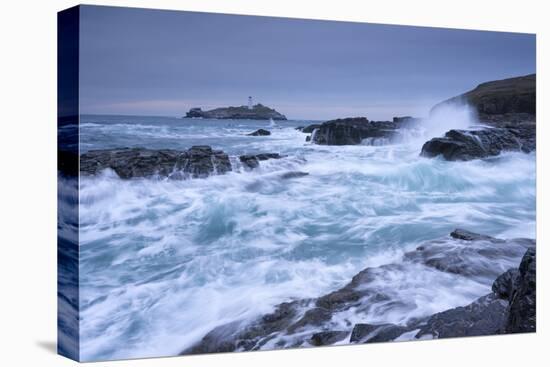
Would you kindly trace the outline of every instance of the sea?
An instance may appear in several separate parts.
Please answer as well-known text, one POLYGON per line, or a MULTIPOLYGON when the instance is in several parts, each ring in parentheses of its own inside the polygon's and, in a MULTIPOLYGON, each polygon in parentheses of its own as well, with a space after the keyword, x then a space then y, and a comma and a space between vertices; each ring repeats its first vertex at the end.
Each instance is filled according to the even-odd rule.
MULTIPOLYGON (((205 334, 217 326, 237 320, 250 320, 272 311, 277 304, 294 299, 318 297, 346 285, 362 268, 400 262, 404 252, 415 249, 422 242, 444 237, 457 227, 501 238, 535 237, 536 205, 536 153, 507 152, 490 159, 456 162, 420 157, 423 142, 452 128, 479 128, 470 111, 456 110, 427 119, 420 127, 404 131, 398 140, 386 145, 372 140, 356 146, 323 146, 304 141, 307 135, 296 129, 319 121, 300 120, 276 121, 185 119, 173 117, 85 115, 80 116, 80 153, 97 149, 132 147, 185 150, 194 145, 209 145, 230 155, 234 168, 229 174, 189 180, 136 179, 122 180, 111 170, 94 177, 82 176, 79 183, 80 243, 80 346, 82 360, 97 360, 177 355, 200 340, 205 334), (239 165, 238 155, 266 152, 284 154, 285 158, 262 161, 259 168, 249 171, 239 165), (281 174, 299 170, 310 175, 281 180, 281 174), (261 127, 272 132, 270 136, 247 136, 261 127)), ((420 317, 469 303, 490 291, 492 279, 471 279, 416 267, 408 277, 386 282, 396 296, 396 308, 383 314, 355 314, 350 321, 389 322, 402 324, 413 317, 420 317)))

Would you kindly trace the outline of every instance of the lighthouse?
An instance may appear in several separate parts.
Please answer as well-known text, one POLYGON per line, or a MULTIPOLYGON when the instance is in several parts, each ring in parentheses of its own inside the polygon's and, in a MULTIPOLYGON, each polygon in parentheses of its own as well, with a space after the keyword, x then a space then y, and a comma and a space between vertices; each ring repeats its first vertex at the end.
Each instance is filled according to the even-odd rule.
POLYGON ((248 109, 251 110, 253 109, 253 103, 252 98, 250 95, 248 98, 248 109))

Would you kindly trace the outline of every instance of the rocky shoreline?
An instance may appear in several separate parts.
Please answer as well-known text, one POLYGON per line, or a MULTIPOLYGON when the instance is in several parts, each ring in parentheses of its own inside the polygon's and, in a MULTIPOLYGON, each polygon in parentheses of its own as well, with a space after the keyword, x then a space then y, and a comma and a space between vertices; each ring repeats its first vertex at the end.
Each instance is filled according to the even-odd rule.
MULTIPOLYGON (((166 178, 179 180, 197 178, 204 178, 214 175, 222 175, 234 170, 230 157, 223 151, 213 149, 209 146, 194 146, 185 151, 171 150, 158 150, 142 148, 128 148, 97 150, 88 151, 80 156, 80 171, 82 175, 89 176, 96 175, 107 169, 111 169, 122 179, 147 178, 166 178)), ((277 153, 244 154, 234 158, 242 164, 243 169, 251 170, 259 167, 261 161, 272 159, 280 159, 285 157, 277 153)), ((289 171, 286 175, 294 173, 297 178, 304 173, 289 171)))
POLYGON ((277 349, 325 345, 413 340, 532 332, 536 332, 536 258, 535 241, 527 239, 503 240, 458 229, 452 232, 449 238, 427 242, 403 256, 403 263, 388 264, 373 268, 367 268, 357 274, 344 287, 315 299, 297 299, 279 304, 272 313, 261 316, 254 321, 240 320, 217 327, 205 335, 200 342, 185 350, 181 354, 207 353, 258 350, 268 343, 270 347, 277 349), (451 309, 418 319, 412 319, 401 325, 389 323, 348 323, 348 328, 342 328, 342 323, 334 322, 347 312, 367 315, 372 308, 382 305, 389 308, 397 301, 382 287, 377 286, 389 271, 399 274, 410 262, 435 269, 443 274, 448 273, 469 277, 494 275, 492 291, 467 305, 451 309), (497 264, 502 261, 508 262, 514 259, 521 259, 516 266, 498 275, 498 266, 492 267, 480 266, 484 262, 497 264))
POLYGON ((373 145, 380 144, 387 144, 393 141, 399 134, 399 129, 413 127, 420 120, 412 117, 396 117, 391 121, 370 121, 365 117, 354 117, 327 121, 320 124, 313 124, 299 129, 304 133, 310 133, 311 135, 306 137, 306 141, 321 145, 355 145, 362 144, 367 138, 373 145))

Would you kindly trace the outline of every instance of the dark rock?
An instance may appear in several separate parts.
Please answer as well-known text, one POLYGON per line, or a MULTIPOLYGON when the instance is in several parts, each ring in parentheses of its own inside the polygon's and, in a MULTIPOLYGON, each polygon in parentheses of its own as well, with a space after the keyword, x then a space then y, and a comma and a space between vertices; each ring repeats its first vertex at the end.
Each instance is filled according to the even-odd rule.
POLYGON ((219 150, 214 150, 209 146, 193 146, 186 152, 185 157, 182 163, 182 169, 179 171, 184 173, 189 174, 194 178, 201 178, 206 177, 212 174, 223 174, 232 170, 232 168, 227 154, 219 150))
POLYGON ((239 159, 243 164, 244 166, 250 169, 256 168, 259 166, 259 162, 258 158, 254 155, 241 155, 240 157, 239 155, 239 159))
POLYGON ((299 126, 295 128, 295 130, 302 131, 304 128, 304 126, 299 126))
POLYGON ((423 336, 429 335, 435 338, 493 335, 500 333, 507 317, 507 302, 498 298, 495 294, 491 294, 484 296, 464 307, 459 307, 435 314, 427 320, 415 337, 419 338, 423 336))
POLYGON ((243 155, 239 156, 239 160, 243 163, 244 166, 250 169, 256 168, 260 165, 259 164, 260 161, 264 161, 270 159, 279 159, 284 157, 277 153, 259 153, 261 154, 251 155, 243 155))
POLYGON ((311 135, 310 135, 306 136, 306 137, 305 141, 308 142, 312 141, 311 140, 311 135))
POLYGON ((201 341, 192 347, 184 351, 182 354, 195 354, 232 352, 236 350, 237 346, 235 339, 239 329, 242 326, 240 322, 234 322, 215 328, 203 337, 201 341))
POLYGON ((392 341, 410 329, 393 324, 383 324, 379 325, 365 324, 356 324, 353 329, 350 339, 350 342, 363 343, 371 343, 392 341))
POLYGON ((233 351, 237 349, 248 350, 255 350, 271 339, 270 334, 283 331, 294 321, 297 315, 298 302, 285 302, 278 305, 273 313, 267 314, 248 324, 242 321, 229 323, 218 327, 205 335, 201 341, 190 348, 180 354, 208 353, 233 351))
POLYGON ((525 76, 505 79, 483 83, 479 85, 474 89, 464 94, 454 97, 439 104, 433 107, 431 113, 446 105, 453 104, 468 104, 474 107, 478 114, 481 121, 487 123, 502 121, 511 121, 513 115, 522 115, 521 120, 534 120, 536 113, 536 74, 532 74, 525 76))
POLYGON ((336 291, 332 292, 317 299, 316 304, 319 307, 333 311, 338 310, 346 309, 351 307, 359 301, 366 293, 356 290, 353 284, 349 284, 346 286, 336 291))
POLYGON ((305 127, 300 130, 304 133, 312 133, 313 131, 321 126, 321 124, 312 124, 305 127))
POLYGON ((280 176, 281 179, 289 179, 303 177, 309 175, 309 173, 308 172, 296 171, 289 171, 291 172, 287 172, 281 175, 280 176))
POLYGON ((255 131, 246 135, 250 136, 267 136, 271 135, 271 132, 267 130, 263 129, 259 129, 255 131))
POLYGON ((467 130, 450 130, 441 138, 434 138, 425 143, 422 148, 421 155, 425 157, 433 157, 441 155, 447 160, 456 161, 463 161, 488 157, 497 155, 504 151, 522 151, 528 153, 535 149, 536 138, 534 128, 519 128, 515 129, 499 128, 490 128, 490 129, 466 131, 467 130))
POLYGON ((186 114, 185 118, 202 118, 204 114, 204 110, 203 112, 201 108, 191 108, 186 114))
POLYGON ((316 144, 325 145, 355 145, 360 144, 363 140, 368 138, 377 139, 385 139, 389 140, 393 138, 400 124, 388 121, 370 121, 364 117, 357 117, 355 118, 349 118, 333 120, 325 122, 318 127, 312 135, 311 141, 316 144))
POLYGON ((314 308, 309 310, 305 312, 304 316, 295 323, 288 328, 289 333, 294 333, 298 329, 305 326, 319 326, 325 322, 329 321, 332 317, 332 313, 327 309, 319 307, 314 308))
POLYGON ((510 301, 513 292, 515 287, 515 283, 519 274, 518 269, 512 268, 497 277, 492 286, 492 291, 500 298, 505 300, 510 301))
POLYGON ((286 117, 275 110, 261 104, 256 104, 250 109, 246 106, 217 108, 209 111, 204 111, 200 108, 193 108, 186 114, 185 118, 197 118, 220 119, 242 119, 263 120, 267 120, 271 119, 276 120, 286 120, 286 117))
POLYGON ((536 332, 536 248, 529 248, 523 257, 519 267, 519 274, 516 281, 513 293, 511 296, 508 319, 505 328, 506 332, 513 333, 536 332))
POLYGON ((467 241, 484 240, 496 240, 495 238, 488 236, 468 231, 463 229, 458 228, 451 232, 450 236, 453 238, 467 241))
POLYGON ((208 146, 195 146, 186 151, 166 150, 154 150, 142 148, 131 148, 98 150, 88 151, 80 156, 80 172, 85 175, 95 175, 105 169, 109 168, 115 171, 119 177, 125 179, 147 177, 167 177, 175 179, 194 178, 201 178, 216 174, 223 174, 232 170, 228 155, 219 150, 214 150, 208 146))
POLYGON ((313 334, 309 341, 311 345, 318 346, 330 345, 342 340, 343 340, 349 335, 349 331, 325 331, 313 334))

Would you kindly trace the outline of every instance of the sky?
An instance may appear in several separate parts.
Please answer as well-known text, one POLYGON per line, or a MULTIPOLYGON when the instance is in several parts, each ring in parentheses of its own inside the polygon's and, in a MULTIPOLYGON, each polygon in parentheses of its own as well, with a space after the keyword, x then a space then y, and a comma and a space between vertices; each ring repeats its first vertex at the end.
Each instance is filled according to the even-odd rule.
POLYGON ((291 119, 323 120, 342 117, 365 116, 373 120, 384 120, 403 115, 426 116, 432 106, 441 101, 469 90, 482 82, 529 74, 536 71, 536 35, 528 34, 311 20, 111 7, 81 6, 80 39, 80 106, 82 114, 109 114, 182 116, 192 107, 210 108, 245 105, 250 95, 254 101, 274 108, 291 119))

